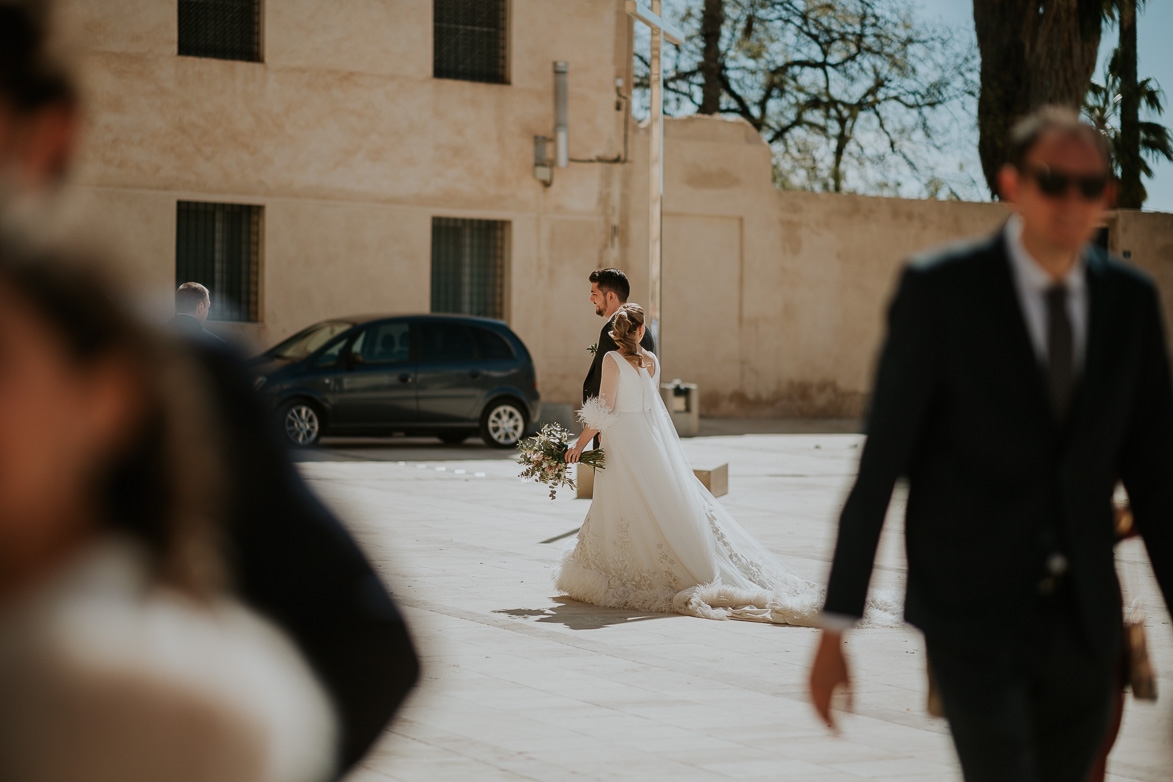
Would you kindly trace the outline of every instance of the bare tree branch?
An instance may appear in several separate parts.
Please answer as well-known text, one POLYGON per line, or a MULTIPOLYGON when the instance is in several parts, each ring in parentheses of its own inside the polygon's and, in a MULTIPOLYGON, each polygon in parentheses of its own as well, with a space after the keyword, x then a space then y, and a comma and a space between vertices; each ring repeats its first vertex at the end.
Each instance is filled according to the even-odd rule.
MULTIPOLYGON (((956 43, 951 32, 916 22, 908 0, 724 0, 719 11, 723 23, 720 36, 702 35, 705 20, 716 19, 715 0, 690 0, 683 24, 691 35, 665 66, 664 87, 680 111, 713 110, 711 87, 706 99, 706 79, 714 74, 722 92, 716 111, 746 119, 774 149, 777 180, 786 183, 802 180, 802 187, 835 191, 870 188, 869 149, 876 143, 928 190, 917 156, 933 154, 942 119, 952 120, 948 108, 972 97, 971 83, 964 71, 976 61, 974 52, 956 43), (892 146, 895 140, 912 138, 918 143, 892 146)), ((894 185, 886 180, 876 186, 885 191, 894 185)), ((642 73, 647 73, 646 59, 640 58, 642 73)))

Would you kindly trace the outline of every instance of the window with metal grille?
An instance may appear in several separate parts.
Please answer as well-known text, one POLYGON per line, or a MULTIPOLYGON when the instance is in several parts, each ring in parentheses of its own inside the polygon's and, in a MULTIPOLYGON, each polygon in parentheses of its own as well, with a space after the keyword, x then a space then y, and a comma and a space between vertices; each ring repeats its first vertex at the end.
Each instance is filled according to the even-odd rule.
POLYGON ((179 201, 177 211, 176 274, 177 285, 190 281, 198 282, 210 289, 212 302, 210 317, 215 320, 255 322, 259 320, 259 281, 261 221, 262 207, 253 205, 179 201))
POLYGON ((508 37, 507 32, 507 0, 434 0, 434 77, 500 84, 508 83, 507 72, 508 37))
POLYGON ((257 62, 261 62, 261 0, 178 0, 178 55, 257 62))
POLYGON ((495 318, 504 318, 505 251, 508 222, 434 217, 432 227, 431 308, 433 312, 463 314, 495 318))

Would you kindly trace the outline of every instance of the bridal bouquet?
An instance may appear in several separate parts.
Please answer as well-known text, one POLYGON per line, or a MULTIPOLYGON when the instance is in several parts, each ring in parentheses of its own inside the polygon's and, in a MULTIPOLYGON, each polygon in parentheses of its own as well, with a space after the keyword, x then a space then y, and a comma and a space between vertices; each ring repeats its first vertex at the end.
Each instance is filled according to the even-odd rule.
MULTIPOLYGON (((550 487, 550 498, 555 499, 557 488, 564 486, 574 489, 576 485, 570 474, 571 465, 565 462, 565 455, 569 447, 567 443, 572 434, 557 423, 543 425, 539 435, 521 441, 518 445, 520 451, 519 462, 523 468, 519 477, 527 480, 532 479, 550 487)), ((582 452, 580 462, 599 470, 604 469, 604 452, 601 448, 582 452)))

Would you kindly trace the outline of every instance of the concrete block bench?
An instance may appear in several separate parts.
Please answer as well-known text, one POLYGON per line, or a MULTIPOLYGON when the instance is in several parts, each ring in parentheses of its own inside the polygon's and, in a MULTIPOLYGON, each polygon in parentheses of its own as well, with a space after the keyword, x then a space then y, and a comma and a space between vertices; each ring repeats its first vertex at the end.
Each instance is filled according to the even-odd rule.
MULTIPOLYGON (((710 492, 715 497, 719 497, 728 493, 728 463, 724 463, 717 465, 705 466, 701 468, 694 468, 694 474, 710 492)), ((588 499, 593 498, 594 474, 594 469, 579 462, 576 466, 576 497, 588 499)))

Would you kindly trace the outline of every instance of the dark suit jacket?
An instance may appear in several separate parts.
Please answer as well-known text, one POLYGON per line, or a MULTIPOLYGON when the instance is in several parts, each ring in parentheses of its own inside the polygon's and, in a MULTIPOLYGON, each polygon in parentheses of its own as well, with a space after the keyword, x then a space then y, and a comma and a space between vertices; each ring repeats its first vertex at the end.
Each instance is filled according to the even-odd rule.
POLYGON ((227 437, 224 468, 229 480, 227 502, 227 541, 235 584, 244 600, 288 632, 329 692, 340 720, 341 744, 339 778, 368 751, 418 678, 418 661, 404 621, 372 566, 343 526, 307 487, 275 432, 236 355, 222 345, 198 339, 187 343, 207 373, 213 402, 227 437))
POLYGON ((178 313, 168 322, 171 329, 189 339, 200 340, 223 346, 224 340, 206 329, 197 318, 189 314, 178 313))
MULTIPOLYGON (((618 349, 617 343, 608 335, 612 328, 613 315, 602 328, 592 363, 583 385, 583 402, 599 395, 600 389, 603 361, 607 353, 618 349)), ((640 344, 646 351, 654 353, 655 345, 650 329, 645 329, 645 334, 640 344)))
POLYGON ((1173 585, 1173 387, 1157 292, 1150 280, 1095 248, 1088 263, 1089 325, 1085 362, 1066 423, 1057 424, 1048 399, 1043 371, 1033 351, 1018 299, 1002 235, 951 250, 909 265, 890 309, 888 334, 880 358, 859 474, 841 516, 825 611, 861 616, 878 540, 895 481, 906 475, 909 485, 905 535, 908 560, 906 619, 930 635, 965 639, 985 633, 1015 633, 1027 617, 1048 552, 1061 551, 1071 561, 1068 581, 1087 644, 1096 652, 1112 654, 1121 620, 1121 600, 1113 558, 1113 492, 1117 479, 1123 480, 1168 605, 1173 585))

